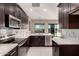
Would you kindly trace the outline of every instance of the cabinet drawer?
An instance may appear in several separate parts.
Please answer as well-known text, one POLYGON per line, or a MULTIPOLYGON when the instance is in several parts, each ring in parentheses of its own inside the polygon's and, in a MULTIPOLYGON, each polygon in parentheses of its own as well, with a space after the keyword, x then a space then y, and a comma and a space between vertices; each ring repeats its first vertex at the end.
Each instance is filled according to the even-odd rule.
POLYGON ((30 38, 30 42, 31 46, 38 46, 36 47, 41 46, 45 46, 45 36, 31 36, 30 38))

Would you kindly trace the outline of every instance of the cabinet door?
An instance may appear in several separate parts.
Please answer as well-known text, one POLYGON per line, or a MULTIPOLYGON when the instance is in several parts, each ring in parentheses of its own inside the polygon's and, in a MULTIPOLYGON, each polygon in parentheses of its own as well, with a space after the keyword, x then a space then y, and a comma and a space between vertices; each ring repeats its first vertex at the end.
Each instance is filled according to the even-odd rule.
POLYGON ((5 24, 4 17, 4 4, 2 3, 0 3, 0 27, 5 26, 5 25, 4 22, 5 24))
POLYGON ((64 8, 62 3, 59 7, 59 22, 60 28, 64 28, 64 10, 63 12, 64 8))
POLYGON ((37 38, 41 41, 39 41, 40 46, 45 46, 45 36, 40 36, 37 38))
POLYGON ((19 10, 18 12, 18 8, 15 4, 15 18, 16 16, 18 19, 19 14, 18 16, 19 10))
POLYGON ((29 16, 25 15, 25 23, 28 24, 28 17, 29 16))
POLYGON ((25 23, 26 18, 25 20, 25 15, 22 11, 22 17, 23 15, 22 19, 22 23, 25 23))
POLYGON ((15 9, 15 17, 19 18, 20 20, 21 11, 20 13, 20 9, 16 4, 15 9))
POLYGON ((5 14, 9 14, 9 3, 4 3, 4 10, 5 14))
POLYGON ((59 22, 60 28, 66 28, 64 29, 69 28, 68 16, 70 15, 68 15, 69 9, 69 4, 67 3, 62 3, 59 7, 59 22))
POLYGON ((31 36, 31 40, 30 38, 31 42, 31 44, 30 42, 31 46, 45 46, 45 37, 43 36, 31 36))
POLYGON ((30 40, 31 46, 38 46, 39 41, 38 43, 39 39, 37 37, 33 36, 29 37, 31 38, 31 42, 30 40))
POLYGON ((9 3, 9 14, 10 14, 14 16, 15 16, 15 3, 9 3))

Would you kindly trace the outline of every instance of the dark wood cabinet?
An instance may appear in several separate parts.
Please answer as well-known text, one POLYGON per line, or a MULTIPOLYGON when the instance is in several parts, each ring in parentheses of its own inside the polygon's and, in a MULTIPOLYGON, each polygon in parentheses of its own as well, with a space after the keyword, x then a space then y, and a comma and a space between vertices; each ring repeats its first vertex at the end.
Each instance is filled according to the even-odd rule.
POLYGON ((21 8, 17 7, 16 12, 16 17, 22 20, 21 15, 22 14, 20 9, 21 8))
POLYGON ((45 36, 30 36, 30 46, 38 46, 36 47, 41 46, 45 46, 45 36))
POLYGON ((74 22, 73 24, 72 22, 73 20, 72 21, 73 17, 73 15, 71 18, 71 14, 77 11, 78 9, 79 11, 79 3, 60 3, 58 6, 59 12, 58 10, 59 14, 59 24, 60 28, 65 29, 78 29, 79 27, 77 26, 75 27, 76 26, 74 25, 79 25, 78 23, 79 23, 79 22, 76 21, 79 21, 74 19, 77 19, 78 17, 73 19, 76 20, 74 22), (77 22, 77 24, 75 23, 77 22), (74 26, 74 27, 73 27, 73 26, 74 26))
POLYGON ((14 17, 15 15, 15 4, 13 3, 9 3, 9 14, 13 15, 14 17))
POLYGON ((4 3, 4 12, 5 14, 9 14, 9 3, 4 3))
POLYGON ((60 28, 69 28, 68 23, 69 25, 68 16, 69 18, 68 12, 69 14, 69 10, 68 7, 69 9, 69 4, 67 3, 63 3, 58 6, 59 8, 59 22, 60 28))
POLYGON ((4 56, 18 56, 18 47, 16 47, 13 49, 4 56))
POLYGON ((58 44, 54 41, 52 41, 52 52, 53 56, 79 56, 79 50, 78 52, 79 48, 79 45, 75 44, 77 45, 73 44, 58 44))
POLYGON ((27 23, 28 19, 27 15, 19 5, 15 3, 0 3, 0 27, 6 27, 5 24, 5 18, 6 20, 5 15, 11 15, 21 20, 22 22, 20 23, 24 23, 27 24, 28 22, 27 23))
POLYGON ((19 18, 19 9, 16 5, 15 8, 15 17, 19 18))
POLYGON ((4 23, 5 23, 4 20, 4 4, 2 3, 0 3, 0 27, 5 26, 4 23))
POLYGON ((69 15, 69 24, 70 22, 69 27, 71 29, 79 29, 79 15, 69 15))

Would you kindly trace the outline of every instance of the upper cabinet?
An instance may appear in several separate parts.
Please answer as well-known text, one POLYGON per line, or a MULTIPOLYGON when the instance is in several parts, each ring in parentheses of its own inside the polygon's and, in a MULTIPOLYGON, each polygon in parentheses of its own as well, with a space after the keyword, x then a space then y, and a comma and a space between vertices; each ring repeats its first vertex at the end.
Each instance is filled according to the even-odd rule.
POLYGON ((59 24, 61 29, 78 29, 79 28, 79 26, 76 26, 79 25, 78 23, 79 23, 78 21, 79 14, 77 14, 77 16, 76 16, 76 14, 75 15, 72 15, 72 13, 76 12, 77 10, 79 10, 79 3, 61 3, 58 5, 58 9, 59 9, 59 24), (77 17, 76 19, 75 17, 77 17), (73 21, 74 21, 74 22, 73 21), (72 23, 73 22, 73 23, 72 23))
POLYGON ((63 3, 58 5, 59 9, 59 22, 60 28, 68 28, 68 19, 69 15, 68 17, 69 10, 68 7, 69 9, 69 4, 67 3, 63 3))
POLYGON ((13 3, 9 3, 9 14, 13 15, 14 17, 15 15, 15 4, 13 3))
POLYGON ((4 6, 4 12, 5 14, 9 14, 9 3, 5 3, 4 6))
POLYGON ((21 15, 20 8, 16 6, 15 7, 15 17, 19 18, 20 19, 21 19, 20 16, 21 15))
POLYGON ((4 26, 4 4, 0 3, 0 27, 4 26))
POLYGON ((28 19, 27 15, 19 5, 15 3, 0 3, 0 24, 1 28, 3 25, 5 28, 5 22, 6 24, 5 20, 8 21, 8 18, 5 17, 5 15, 12 15, 13 17, 18 19, 22 21, 20 22, 23 23, 27 24, 28 19))

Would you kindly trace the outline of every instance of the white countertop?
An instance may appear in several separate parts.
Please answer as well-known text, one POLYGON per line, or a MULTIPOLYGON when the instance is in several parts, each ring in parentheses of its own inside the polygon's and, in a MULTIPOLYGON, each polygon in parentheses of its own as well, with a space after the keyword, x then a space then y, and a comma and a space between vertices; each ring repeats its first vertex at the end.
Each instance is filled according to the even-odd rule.
POLYGON ((19 44, 13 43, 15 44, 0 44, 0 56, 3 56, 9 52, 19 44))
POLYGON ((55 37, 51 39, 59 45, 79 45, 79 40, 78 40, 74 38, 69 38, 67 39, 58 37, 55 37))
POLYGON ((52 34, 48 33, 31 33, 31 36, 52 36, 52 34))

